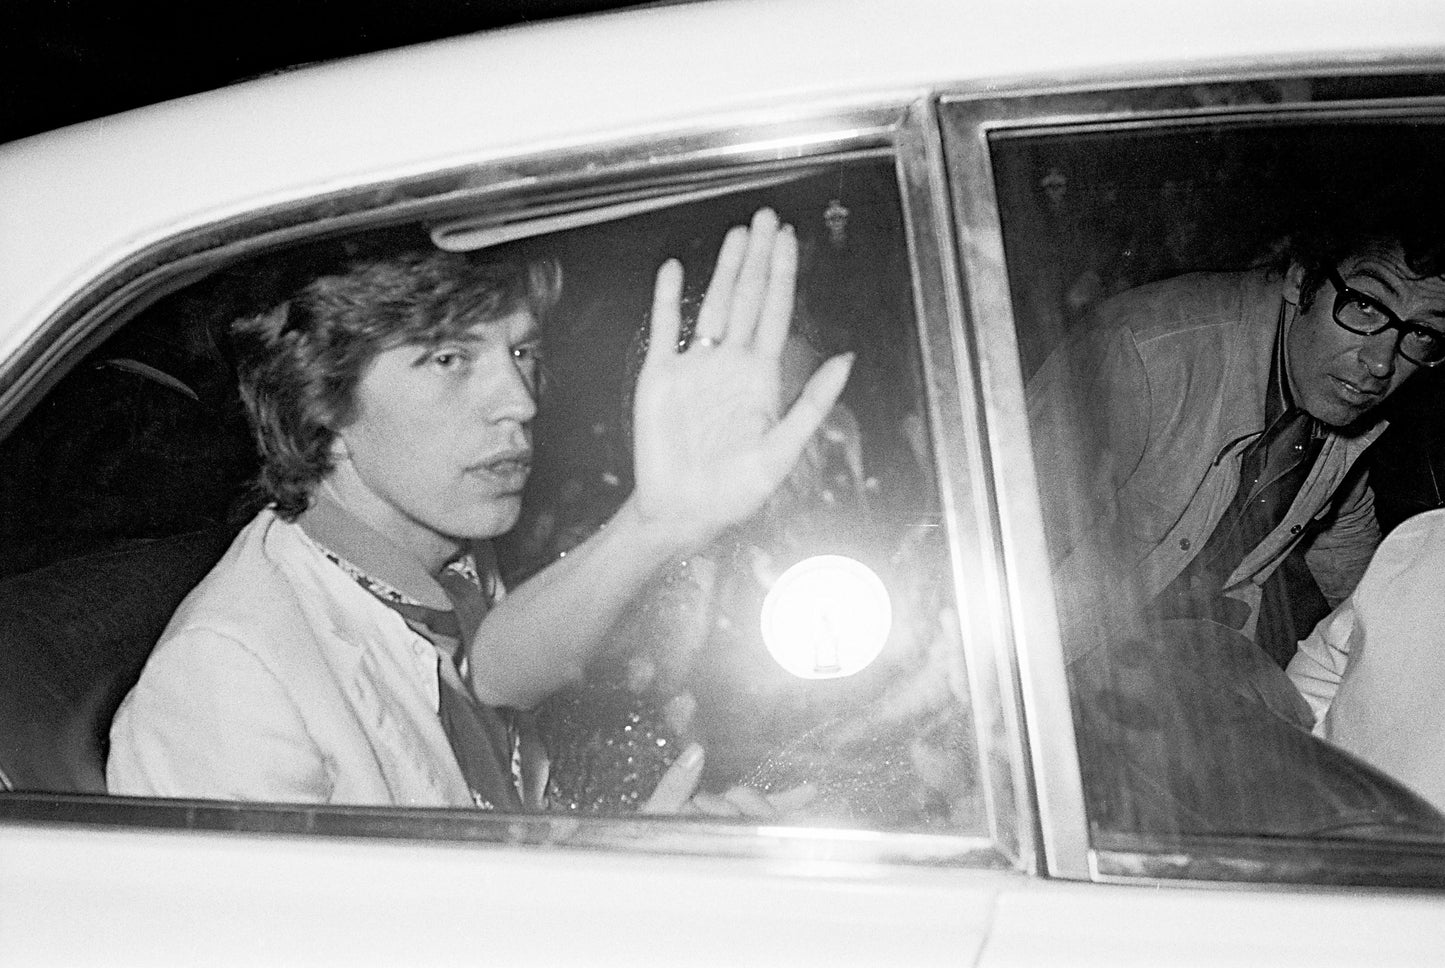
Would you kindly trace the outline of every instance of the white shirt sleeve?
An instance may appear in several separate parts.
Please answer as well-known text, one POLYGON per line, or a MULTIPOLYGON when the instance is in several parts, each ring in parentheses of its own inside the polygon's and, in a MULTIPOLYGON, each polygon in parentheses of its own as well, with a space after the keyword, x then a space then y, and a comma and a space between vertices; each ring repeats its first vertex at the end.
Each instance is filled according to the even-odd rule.
POLYGON ((1287 675, 1314 712, 1316 734, 1321 734, 1325 716, 1338 689, 1348 662, 1350 647, 1356 624, 1355 599, 1351 596, 1317 624, 1308 637, 1299 643, 1298 651, 1287 667, 1287 675))

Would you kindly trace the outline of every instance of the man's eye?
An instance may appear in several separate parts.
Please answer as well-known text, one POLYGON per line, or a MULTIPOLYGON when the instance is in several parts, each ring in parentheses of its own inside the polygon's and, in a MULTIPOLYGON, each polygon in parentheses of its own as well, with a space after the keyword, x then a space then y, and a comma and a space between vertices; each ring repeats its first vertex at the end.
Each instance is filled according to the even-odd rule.
POLYGON ((462 351, 451 349, 434 351, 429 358, 431 364, 439 369, 450 370, 458 368, 465 364, 466 356, 462 351))
POLYGON ((526 362, 535 362, 541 359, 541 350, 539 345, 535 344, 524 344, 512 348, 512 355, 514 359, 526 362))
POLYGON ((1390 319, 1389 312, 1384 311, 1384 307, 1375 302, 1366 302, 1361 308, 1375 319, 1390 319))
POLYGON ((1352 308, 1354 312, 1378 324, 1383 324, 1389 321, 1389 315, 1378 305, 1370 301, 1362 299, 1352 300, 1352 308))
POLYGON ((1416 345, 1432 352, 1437 352, 1445 341, 1445 334, 1427 327, 1419 327, 1408 330, 1408 335, 1416 345))

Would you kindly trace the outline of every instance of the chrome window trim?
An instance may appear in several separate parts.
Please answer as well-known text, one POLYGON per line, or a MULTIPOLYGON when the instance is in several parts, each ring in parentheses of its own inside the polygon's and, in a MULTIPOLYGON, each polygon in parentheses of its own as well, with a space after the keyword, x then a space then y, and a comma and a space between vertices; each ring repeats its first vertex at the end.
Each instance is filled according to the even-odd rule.
POLYGON ((159 830, 356 838, 383 841, 542 847, 661 855, 751 859, 781 862, 828 862, 1000 870, 1011 869, 1013 863, 986 837, 819 827, 767 825, 706 819, 577 817, 564 814, 503 815, 467 809, 432 809, 377 806, 297 805, 30 793, 0 793, 0 824, 36 824, 153 831, 159 830))
MULTIPOLYGON (((963 288, 964 330, 971 336, 979 369, 977 391, 986 402, 987 419, 983 439, 987 441, 996 499, 1001 570, 1009 589, 1050 588, 1042 518, 1036 501, 1020 500, 1017 495, 1037 495, 1037 491, 997 203, 987 148, 985 123, 993 117, 986 107, 1014 104, 1012 100, 969 102, 967 113, 960 114, 946 97, 939 104, 948 183, 958 235, 956 248, 963 288)), ((1025 596, 1009 591, 1006 608, 1013 638, 1018 700, 1023 709, 1042 864, 1051 875, 1073 879, 1089 878, 1087 824, 1060 640, 1052 614, 1024 608, 1025 596)))
MULTIPOLYGON (((894 157, 913 276, 913 291, 942 499, 958 527, 950 529, 956 598, 965 588, 984 587, 992 607, 1004 600, 997 574, 998 542, 990 527, 991 493, 969 483, 987 480, 986 450, 974 431, 958 442, 941 428, 979 427, 976 385, 961 328, 936 121, 931 99, 921 95, 723 131, 694 131, 532 156, 494 158, 468 166, 374 183, 275 207, 178 234, 111 267, 38 328, 0 378, 14 377, 0 397, 0 436, 22 416, 17 403, 38 399, 71 362, 161 295, 180 288, 223 264, 285 243, 410 221, 443 220, 491 203, 521 211, 539 199, 583 198, 598 205, 641 184, 674 183, 685 191, 718 177, 798 170, 857 159, 894 157)), ((0 822, 76 824, 465 841, 725 856, 877 862, 1001 870, 1035 869, 1033 831, 1007 625, 970 614, 963 637, 979 741, 989 827, 988 836, 732 824, 689 820, 495 816, 469 811, 236 804, 29 793, 0 793, 0 822)))
POLYGON ((1445 889, 1445 845, 1437 841, 1406 842, 1332 841, 1289 838, 1189 838, 1183 841, 1150 840, 1136 836, 1131 843, 1106 844, 1093 852, 1090 863, 1095 881, 1135 885, 1142 881, 1197 886, 1249 883, 1331 887, 1363 887, 1409 889, 1445 889))
MULTIPOLYGON (((1445 64, 1411 62, 1328 69, 1328 64, 1277 72, 1231 68, 1184 82, 1080 85, 1072 89, 1024 87, 1006 94, 970 92, 940 96, 939 111, 964 268, 971 333, 978 344, 981 392, 988 402, 987 439, 992 450, 1005 573, 1010 589, 1051 588, 1030 438, 990 141, 1087 130, 1091 133, 1208 124, 1215 126, 1422 117, 1445 121, 1445 64), (1242 82, 1275 81, 1321 86, 1362 79, 1383 81, 1380 93, 1347 98, 1289 98, 1270 104, 1158 109, 1159 94, 1204 88, 1224 91, 1242 82), (1386 89, 1392 80, 1413 91, 1398 97, 1386 89)), ((1110 836, 1090 843, 1062 647, 1052 597, 1027 609, 1017 592, 1011 602, 1020 683, 1044 857, 1049 873, 1066 878, 1131 883, 1144 879, 1173 884, 1219 881, 1445 886, 1445 848, 1413 844, 1234 838, 1195 838, 1168 842, 1110 836), (1299 856, 1315 849, 1336 866, 1299 856)))
POLYGON ((1025 743, 1015 686, 1017 679, 1001 574, 998 538, 992 526, 993 505, 988 448, 981 419, 980 384, 969 345, 944 174, 942 149, 934 101, 917 102, 900 141, 899 162, 908 234, 913 260, 915 312, 919 320, 931 432, 945 517, 955 525, 950 532, 955 588, 976 733, 980 737, 985 794, 996 839, 1031 873, 1039 870, 1025 743))

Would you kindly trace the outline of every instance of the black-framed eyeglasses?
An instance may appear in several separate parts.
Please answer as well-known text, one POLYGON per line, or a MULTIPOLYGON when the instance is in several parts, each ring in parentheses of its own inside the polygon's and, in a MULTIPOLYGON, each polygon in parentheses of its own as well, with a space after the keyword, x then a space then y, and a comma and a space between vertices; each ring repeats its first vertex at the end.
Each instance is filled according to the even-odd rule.
POLYGON ((1402 357, 1420 366, 1432 367, 1445 361, 1445 331, 1402 320, 1392 311, 1377 300, 1346 285, 1336 269, 1332 267, 1326 274, 1336 291, 1333 312, 1334 321, 1345 330, 1361 335, 1375 335, 1389 329, 1396 329, 1400 335, 1395 349, 1402 357))

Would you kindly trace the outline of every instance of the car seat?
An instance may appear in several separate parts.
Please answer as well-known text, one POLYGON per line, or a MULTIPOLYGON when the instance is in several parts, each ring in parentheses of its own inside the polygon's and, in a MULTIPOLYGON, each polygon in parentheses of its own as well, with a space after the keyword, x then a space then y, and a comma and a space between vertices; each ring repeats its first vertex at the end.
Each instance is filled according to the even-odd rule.
POLYGON ((0 790, 104 794, 104 771, 110 721, 179 603, 221 557, 235 529, 220 527, 163 538, 131 542, 109 551, 66 560, 0 581, 0 790))

